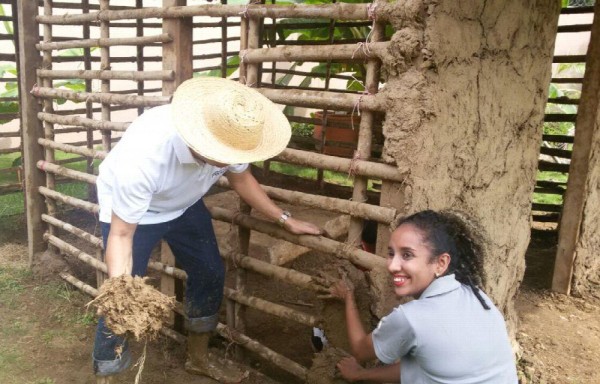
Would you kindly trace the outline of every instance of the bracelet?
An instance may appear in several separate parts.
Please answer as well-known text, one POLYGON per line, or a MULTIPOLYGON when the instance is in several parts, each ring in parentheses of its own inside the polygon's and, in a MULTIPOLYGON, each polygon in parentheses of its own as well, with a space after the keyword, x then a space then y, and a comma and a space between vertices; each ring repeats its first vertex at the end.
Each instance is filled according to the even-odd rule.
POLYGON ((284 227, 286 221, 292 216, 290 212, 288 211, 283 211, 280 217, 278 218, 277 223, 282 227, 284 227))

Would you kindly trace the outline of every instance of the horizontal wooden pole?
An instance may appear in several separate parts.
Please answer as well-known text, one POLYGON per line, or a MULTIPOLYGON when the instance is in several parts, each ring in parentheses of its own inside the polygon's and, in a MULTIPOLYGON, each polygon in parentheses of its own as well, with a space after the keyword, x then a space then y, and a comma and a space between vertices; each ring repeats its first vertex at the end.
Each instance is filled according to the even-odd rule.
POLYGON ((383 42, 362 43, 337 45, 334 48, 327 46, 304 45, 302 46, 280 46, 268 48, 253 49, 249 49, 240 53, 240 58, 242 62, 251 64, 256 63, 269 62, 316 61, 341 60, 354 60, 361 61, 375 57, 379 57, 388 50, 389 43, 383 42))
POLYGON ((54 114, 43 112, 39 112, 37 116, 40 120, 54 124, 71 125, 80 126, 97 130, 125 131, 130 124, 130 122, 115 122, 99 120, 96 120, 79 116, 63 115, 54 114))
POLYGON ((78 92, 67 90, 42 87, 37 87, 32 90, 32 94, 37 97, 46 98, 59 99, 63 98, 69 100, 79 102, 85 102, 89 101, 107 104, 125 105, 133 107, 147 107, 164 105, 169 103, 171 98, 167 96, 148 96, 126 95, 122 95, 111 93, 91 92, 93 93, 83 92, 78 92))
POLYGON ((404 180, 405 174, 409 171, 405 169, 399 169, 391 165, 359 160, 354 160, 304 151, 288 148, 272 159, 299 165, 308 166, 320 169, 325 169, 344 173, 348 173, 352 167, 353 174, 378 179, 396 181, 400 182, 404 180))
POLYGON ((288 307, 279 304, 273 303, 257 297, 250 296, 243 294, 238 291, 225 287, 224 292, 226 297, 243 305, 254 308, 266 313, 300 323, 311 327, 318 326, 319 322, 316 317, 288 307))
POLYGON ((261 274, 267 278, 271 278, 290 284, 306 289, 317 291, 317 286, 311 276, 291 269, 271 264, 253 257, 237 253, 226 253, 221 256, 232 261, 234 265, 261 274))
POLYGON ((44 196, 63 203, 89 212, 94 214, 98 214, 99 210, 99 205, 92 203, 70 196, 66 195, 50 189, 46 187, 41 186, 38 190, 44 196))
POLYGON ((96 269, 97 269, 107 274, 107 268, 106 264, 66 242, 55 236, 45 233, 43 237, 46 241, 60 250, 70 255, 75 257, 96 269))
MULTIPOLYGON (((301 192, 282 189, 264 185, 260 186, 264 189, 268 196, 278 201, 310 207, 328 210, 334 212, 349 214, 355 217, 376 221, 383 224, 390 224, 394 219, 396 215, 396 210, 389 208, 371 205, 372 204, 362 203, 331 197, 310 194, 301 192)), ((224 176, 218 180, 217 185, 226 188, 230 188, 229 182, 224 176)))
POLYGON ((385 267, 386 264, 384 259, 367 252, 354 247, 348 244, 338 242, 321 236, 305 235, 298 235, 292 234, 275 224, 247 215, 220 207, 208 207, 213 219, 240 225, 247 228, 261 232, 273 237, 281 239, 319 251, 331 254, 341 258, 347 259, 355 264, 370 270, 379 267, 385 267))
POLYGON ((104 159, 107 155, 106 151, 95 150, 95 149, 55 142, 47 139, 38 139, 38 143, 43 146, 50 148, 65 151, 63 152, 78 154, 89 158, 93 158, 104 159))
POLYGON ((103 248, 103 243, 102 239, 93 235, 88 232, 69 223, 65 222, 50 215, 46 214, 42 214, 42 220, 49 224, 50 224, 72 234, 88 242, 97 248, 103 248))
POLYGON ((145 45, 153 43, 167 43, 173 40, 171 36, 167 33, 163 33, 158 35, 126 38, 107 38, 85 39, 57 42, 45 42, 36 44, 36 48, 41 51, 46 51, 67 49, 80 48, 100 47, 136 45, 145 45))
POLYGON ((388 100, 380 96, 322 91, 316 91, 289 89, 257 88, 258 91, 276 103, 287 105, 333 110, 356 111, 361 110, 385 112, 388 106, 388 100))
POLYGON ((222 337, 235 342, 244 348, 256 353, 266 360, 271 362, 280 368, 290 373, 299 378, 305 383, 308 372, 308 369, 280 354, 266 347, 255 340, 233 329, 229 328, 221 323, 219 323, 216 330, 222 337))
POLYGON ((18 192, 23 192, 24 189, 22 184, 20 183, 16 183, 12 184, 2 185, 0 187, 0 195, 1 195, 18 192))
POLYGON ((19 137, 21 136, 21 132, 19 131, 15 131, 17 132, 0 132, 0 138, 6 138, 19 137))
POLYGON ((78 171, 67 168, 53 163, 47 162, 43 160, 39 160, 37 163, 37 168, 43 171, 64 176, 74 180, 82 181, 91 184, 95 184, 97 177, 98 176, 78 171))
POLYGON ((38 23, 45 24, 78 25, 84 23, 97 23, 101 21, 108 21, 132 19, 163 18, 177 18, 199 16, 222 17, 238 17, 243 16, 265 18, 317 18, 341 20, 365 20, 369 19, 367 4, 357 4, 338 3, 322 5, 264 5, 260 4, 242 5, 233 5, 211 4, 194 6, 156 7, 149 7, 132 10, 125 10, 103 11, 84 14, 42 15, 35 17, 38 23))
POLYGON ((140 81, 163 80, 174 80, 174 71, 170 70, 148 71, 126 71, 104 70, 53 70, 37 69, 37 75, 43 78, 62 79, 89 79, 112 80, 125 80, 140 81))

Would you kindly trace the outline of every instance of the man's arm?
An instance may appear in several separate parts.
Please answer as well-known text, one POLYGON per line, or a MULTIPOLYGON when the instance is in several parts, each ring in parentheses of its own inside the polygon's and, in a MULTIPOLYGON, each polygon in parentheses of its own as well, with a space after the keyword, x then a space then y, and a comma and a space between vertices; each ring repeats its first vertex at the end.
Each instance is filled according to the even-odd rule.
MULTIPOLYGON (((253 208, 274 221, 278 220, 284 211, 271 200, 251 173, 249 169, 247 169, 240 173, 227 172, 226 177, 228 178, 230 185, 238 194, 241 198, 253 208)), ((320 235, 323 231, 312 223, 302 221, 289 217, 285 223, 285 228, 289 231, 296 234, 307 234, 320 235)))
POLYGON ((115 277, 125 274, 131 274, 132 270, 132 252, 133 238, 137 225, 125 222, 113 212, 111 218, 111 225, 107 240, 105 259, 108 269, 108 278, 115 277))

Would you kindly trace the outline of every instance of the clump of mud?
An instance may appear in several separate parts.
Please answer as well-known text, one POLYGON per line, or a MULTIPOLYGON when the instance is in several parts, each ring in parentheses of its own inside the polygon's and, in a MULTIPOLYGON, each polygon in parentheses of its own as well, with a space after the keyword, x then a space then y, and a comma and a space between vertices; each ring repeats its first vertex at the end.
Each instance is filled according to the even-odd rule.
POLYGON ((96 306, 98 313, 104 316, 107 327, 117 335, 131 335, 137 340, 156 337, 175 305, 175 298, 169 297, 165 295, 146 283, 147 277, 143 278, 138 276, 124 275, 106 280, 100 289, 99 295, 89 304, 96 306))
POLYGON ((314 355, 311 368, 308 372, 306 379, 306 383, 311 384, 344 384, 348 382, 338 376, 336 365, 341 359, 349 356, 349 354, 340 348, 327 347, 321 352, 314 355))

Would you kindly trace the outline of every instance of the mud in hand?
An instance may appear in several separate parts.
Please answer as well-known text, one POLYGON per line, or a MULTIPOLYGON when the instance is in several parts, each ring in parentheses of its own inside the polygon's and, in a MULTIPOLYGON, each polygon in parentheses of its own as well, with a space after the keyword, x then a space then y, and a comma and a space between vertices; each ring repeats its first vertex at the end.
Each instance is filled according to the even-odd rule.
POLYGON ((135 277, 128 275, 122 275, 118 277, 107 279, 100 288, 98 296, 88 304, 96 307, 99 314, 105 318, 106 325, 117 335, 131 335, 138 341, 143 338, 155 338, 175 306, 175 298, 165 295, 146 283, 147 278, 135 277))

